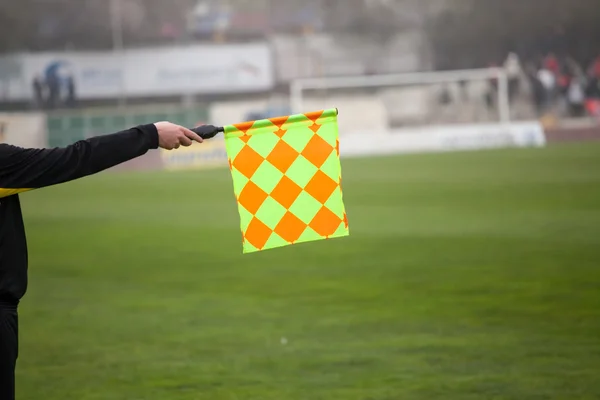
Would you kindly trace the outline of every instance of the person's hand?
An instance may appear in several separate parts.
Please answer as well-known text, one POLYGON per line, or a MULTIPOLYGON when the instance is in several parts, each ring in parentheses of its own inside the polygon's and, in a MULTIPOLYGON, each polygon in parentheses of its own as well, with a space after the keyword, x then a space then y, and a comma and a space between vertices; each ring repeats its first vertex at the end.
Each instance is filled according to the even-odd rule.
POLYGON ((199 135, 184 127, 165 121, 154 123, 157 129, 159 138, 159 147, 169 150, 176 149, 182 145, 186 147, 192 145, 193 141, 201 143, 204 141, 199 135))

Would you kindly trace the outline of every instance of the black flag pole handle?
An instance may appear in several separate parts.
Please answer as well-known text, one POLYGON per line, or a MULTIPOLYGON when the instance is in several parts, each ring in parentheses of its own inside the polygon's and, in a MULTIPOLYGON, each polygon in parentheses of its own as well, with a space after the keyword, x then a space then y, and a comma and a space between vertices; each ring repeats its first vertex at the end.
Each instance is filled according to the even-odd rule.
POLYGON ((204 125, 193 128, 190 128, 190 130, 197 134, 203 139, 210 139, 214 137, 219 133, 224 131, 224 127, 220 127, 211 125, 204 125))

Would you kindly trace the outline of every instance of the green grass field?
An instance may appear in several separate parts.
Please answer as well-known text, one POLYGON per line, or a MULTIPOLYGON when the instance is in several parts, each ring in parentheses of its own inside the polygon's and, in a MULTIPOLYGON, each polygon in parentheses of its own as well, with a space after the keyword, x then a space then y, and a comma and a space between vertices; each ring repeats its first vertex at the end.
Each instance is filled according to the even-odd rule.
POLYGON ((21 306, 21 347, 18 368, 18 398, 37 400, 255 400, 554 399, 600 399, 600 143, 545 148, 343 160, 344 195, 350 226, 350 237, 242 255, 237 211, 228 169, 174 173, 104 174, 22 195, 30 248, 30 286, 21 306))

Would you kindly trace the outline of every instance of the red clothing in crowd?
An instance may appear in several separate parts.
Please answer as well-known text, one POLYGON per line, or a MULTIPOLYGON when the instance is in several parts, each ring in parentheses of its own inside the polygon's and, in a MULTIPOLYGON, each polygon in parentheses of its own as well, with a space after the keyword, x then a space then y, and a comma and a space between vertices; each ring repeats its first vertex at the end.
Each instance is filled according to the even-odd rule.
POLYGON ((544 67, 555 74, 559 73, 560 66, 557 58, 553 54, 549 54, 544 60, 544 67))
POLYGON ((569 76, 565 74, 559 74, 558 77, 558 83, 559 87, 563 88, 567 88, 569 85, 571 80, 569 76))
POLYGON ((593 116, 600 117, 600 100, 591 98, 585 100, 585 107, 589 115, 593 116))

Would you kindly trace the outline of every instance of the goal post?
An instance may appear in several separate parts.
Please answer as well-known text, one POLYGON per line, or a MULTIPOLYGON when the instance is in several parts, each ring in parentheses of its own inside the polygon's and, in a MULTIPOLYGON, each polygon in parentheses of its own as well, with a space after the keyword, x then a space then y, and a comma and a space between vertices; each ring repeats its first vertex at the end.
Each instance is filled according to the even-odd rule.
MULTIPOLYGON (((412 87, 456 84, 460 82, 487 81, 494 80, 498 83, 495 91, 496 115, 498 123, 507 124, 511 122, 509 92, 509 80, 506 71, 501 68, 484 68, 480 69, 455 70, 432 72, 422 72, 380 75, 345 76, 301 79, 290 81, 290 107, 295 114, 308 111, 305 107, 313 107, 326 102, 316 100, 307 93, 316 93, 354 90, 373 91, 392 88, 399 89, 412 87)), ((340 115, 344 114, 344 109, 340 108, 340 115)), ((323 104, 323 109, 331 106, 323 104)))

